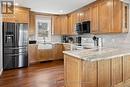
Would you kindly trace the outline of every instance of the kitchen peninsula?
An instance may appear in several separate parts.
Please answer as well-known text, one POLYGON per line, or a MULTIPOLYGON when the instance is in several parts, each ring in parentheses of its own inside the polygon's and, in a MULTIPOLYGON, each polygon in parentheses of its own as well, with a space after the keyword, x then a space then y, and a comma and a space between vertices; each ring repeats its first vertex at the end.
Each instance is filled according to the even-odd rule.
POLYGON ((65 83, 65 87, 130 87, 130 50, 127 48, 96 48, 94 49, 88 49, 78 50, 68 51, 64 51, 64 63, 65 83))

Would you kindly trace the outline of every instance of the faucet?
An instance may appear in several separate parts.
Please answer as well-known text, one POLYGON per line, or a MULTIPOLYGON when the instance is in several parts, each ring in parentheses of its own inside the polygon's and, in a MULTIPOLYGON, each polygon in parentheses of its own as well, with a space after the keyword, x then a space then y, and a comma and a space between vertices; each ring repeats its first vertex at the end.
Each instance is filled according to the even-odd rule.
POLYGON ((45 45, 46 41, 45 36, 44 38, 43 36, 44 43, 45 45))

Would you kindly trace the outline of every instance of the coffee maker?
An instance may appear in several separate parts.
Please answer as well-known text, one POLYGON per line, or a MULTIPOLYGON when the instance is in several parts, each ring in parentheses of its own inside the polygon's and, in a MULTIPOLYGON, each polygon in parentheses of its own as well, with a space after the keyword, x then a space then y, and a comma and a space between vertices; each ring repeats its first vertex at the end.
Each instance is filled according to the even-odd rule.
POLYGON ((69 41, 69 37, 67 36, 62 36, 62 42, 64 43, 68 43, 69 41))
POLYGON ((83 37, 80 36, 76 37, 76 42, 78 46, 81 46, 81 42, 82 38, 83 37))

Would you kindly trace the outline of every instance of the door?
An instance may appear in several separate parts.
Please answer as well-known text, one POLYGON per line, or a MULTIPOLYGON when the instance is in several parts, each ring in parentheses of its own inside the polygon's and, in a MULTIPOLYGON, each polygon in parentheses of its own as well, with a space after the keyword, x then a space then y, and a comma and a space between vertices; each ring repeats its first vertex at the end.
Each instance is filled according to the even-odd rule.
POLYGON ((16 24, 16 39, 15 44, 16 42, 15 56, 16 56, 15 63, 15 67, 21 67, 28 66, 28 54, 27 50, 28 40, 28 24, 16 24))
POLYGON ((16 33, 15 31, 16 35, 16 42, 15 40, 16 46, 21 47, 26 47, 28 44, 28 24, 16 24, 16 33))
POLYGON ((13 49, 15 46, 15 23, 3 23, 3 27, 2 25, 3 29, 2 27, 3 33, 3 65, 4 69, 12 69, 14 66, 14 60, 15 56, 14 58, 15 50, 13 49))
POLYGON ((91 28, 92 26, 91 32, 94 33, 98 33, 99 29, 99 23, 98 19, 99 21, 98 16, 98 4, 92 6, 92 10, 91 13, 92 11, 91 15, 92 17, 91 24, 92 22, 91 28))
POLYGON ((113 0, 104 0, 103 2, 99 3, 99 32, 102 33, 107 33, 112 32, 112 24, 113 10, 113 0))

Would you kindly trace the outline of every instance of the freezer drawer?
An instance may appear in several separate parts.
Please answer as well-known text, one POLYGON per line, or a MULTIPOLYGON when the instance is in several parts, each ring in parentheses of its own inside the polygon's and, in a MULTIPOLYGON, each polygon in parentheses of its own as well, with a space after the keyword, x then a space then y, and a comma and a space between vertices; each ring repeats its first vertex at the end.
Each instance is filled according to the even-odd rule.
POLYGON ((28 65, 28 56, 27 58, 28 54, 26 53, 20 53, 18 54, 8 54, 4 55, 4 61, 3 59, 4 63, 4 70, 9 69, 18 68, 27 67, 28 65))

